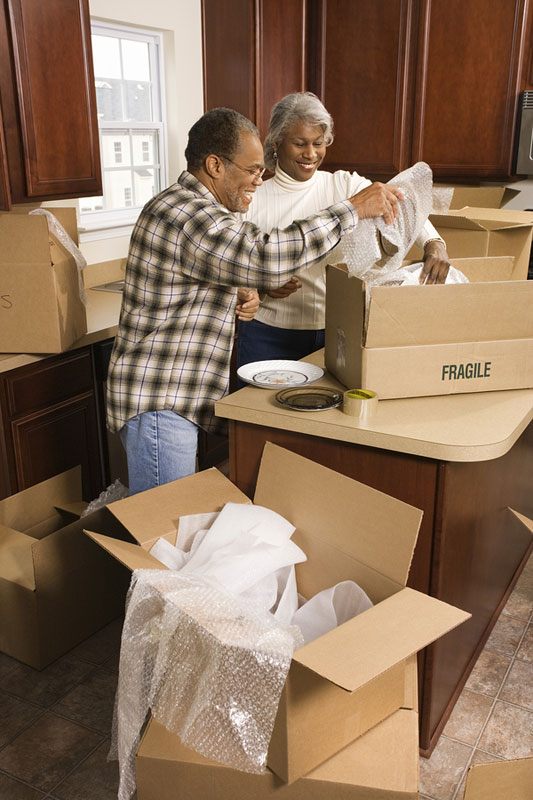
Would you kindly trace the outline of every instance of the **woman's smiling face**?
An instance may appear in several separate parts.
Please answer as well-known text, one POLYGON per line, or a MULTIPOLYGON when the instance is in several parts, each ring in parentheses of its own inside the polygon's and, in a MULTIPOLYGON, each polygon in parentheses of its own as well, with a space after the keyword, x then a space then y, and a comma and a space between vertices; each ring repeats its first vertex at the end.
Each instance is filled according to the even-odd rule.
POLYGON ((290 126, 286 131, 283 139, 277 147, 278 162, 282 170, 295 180, 302 181, 309 180, 323 161, 326 153, 326 147, 322 126, 314 126, 301 122, 290 126))

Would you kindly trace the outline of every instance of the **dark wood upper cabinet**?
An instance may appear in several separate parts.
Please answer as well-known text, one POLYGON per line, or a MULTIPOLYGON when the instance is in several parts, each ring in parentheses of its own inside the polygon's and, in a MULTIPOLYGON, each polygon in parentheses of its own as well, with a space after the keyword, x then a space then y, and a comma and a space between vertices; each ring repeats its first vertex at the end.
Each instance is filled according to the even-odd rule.
POLYGON ((327 168, 356 170, 369 178, 385 180, 419 160, 428 161, 436 178, 465 180, 512 178, 520 90, 533 87, 532 8, 529 0, 396 0, 204 0, 204 72, 206 109, 221 104, 232 106, 249 116, 265 134, 271 106, 287 92, 309 89, 319 95, 334 118, 336 134, 325 161, 327 168))
POLYGON ((335 138, 327 153, 326 164, 330 170, 341 168, 358 171, 375 179, 390 177, 402 169, 409 156, 412 123, 414 58, 416 53, 412 40, 416 7, 413 0, 315 0, 309 3, 308 69, 308 88, 320 96, 335 122, 335 138))
POLYGON ((96 195, 102 191, 96 104, 92 59, 90 23, 88 0, 2 0, 0 11, 0 90, 3 108, 5 140, 11 199, 13 203, 96 195))
POLYGON ((525 59, 527 0, 441 0, 424 0, 419 28, 418 65, 416 83, 415 121, 411 161, 423 160, 429 162, 436 176, 440 177, 476 175, 481 178, 508 178, 512 173, 513 148, 523 65, 525 59))
POLYGON ((282 97, 291 92, 304 90, 306 82, 306 57, 305 44, 306 22, 306 1, 301 0, 202 0, 203 28, 204 103, 206 110, 221 106, 234 108, 255 122, 263 136, 266 134, 271 108, 282 97))

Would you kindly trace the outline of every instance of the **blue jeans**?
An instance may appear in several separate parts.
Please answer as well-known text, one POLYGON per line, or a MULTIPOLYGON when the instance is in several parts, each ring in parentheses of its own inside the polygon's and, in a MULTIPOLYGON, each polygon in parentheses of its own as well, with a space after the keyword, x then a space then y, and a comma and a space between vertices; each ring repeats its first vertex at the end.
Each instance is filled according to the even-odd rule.
POLYGON ((170 410, 145 412, 129 420, 120 431, 120 437, 127 455, 130 494, 134 494, 186 476, 195 472, 198 431, 198 426, 170 410))
POLYGON ((304 330, 280 328, 265 324, 255 320, 247 322, 239 322, 237 340, 237 357, 238 367, 256 361, 278 359, 298 360, 324 346, 325 333, 323 329, 315 330, 304 330))

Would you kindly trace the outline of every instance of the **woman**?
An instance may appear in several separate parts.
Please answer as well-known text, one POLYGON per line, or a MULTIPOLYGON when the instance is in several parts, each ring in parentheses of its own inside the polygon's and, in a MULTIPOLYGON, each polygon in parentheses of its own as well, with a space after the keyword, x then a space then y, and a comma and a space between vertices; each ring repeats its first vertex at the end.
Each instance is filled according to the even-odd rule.
MULTIPOLYGON (((274 106, 264 147, 265 164, 275 175, 258 188, 246 217, 264 231, 286 226, 298 219, 304 219, 330 205, 349 198, 372 183, 356 173, 341 170, 331 173, 319 168, 333 139, 333 120, 319 99, 311 92, 289 94, 274 106)), ((267 293, 253 321, 238 323, 238 365, 266 359, 299 359, 324 346, 325 308, 325 261, 301 272, 282 288, 267 293)), ((444 283, 449 266, 445 244, 428 220, 417 243, 424 251, 424 277, 428 275, 427 283, 444 283)), ((335 251, 328 256, 327 262, 335 263, 335 251)), ((337 260, 343 259, 339 252, 337 260)))

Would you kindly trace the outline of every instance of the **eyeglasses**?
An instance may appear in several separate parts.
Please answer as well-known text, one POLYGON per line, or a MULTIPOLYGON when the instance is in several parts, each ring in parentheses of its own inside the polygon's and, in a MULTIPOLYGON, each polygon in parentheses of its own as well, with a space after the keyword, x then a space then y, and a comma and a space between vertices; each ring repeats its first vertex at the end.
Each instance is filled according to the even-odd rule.
POLYGON ((256 179, 262 179, 263 176, 267 168, 249 168, 243 167, 238 164, 230 158, 226 156, 222 156, 223 159, 231 163, 235 166, 242 171, 246 172, 252 176, 256 179))

